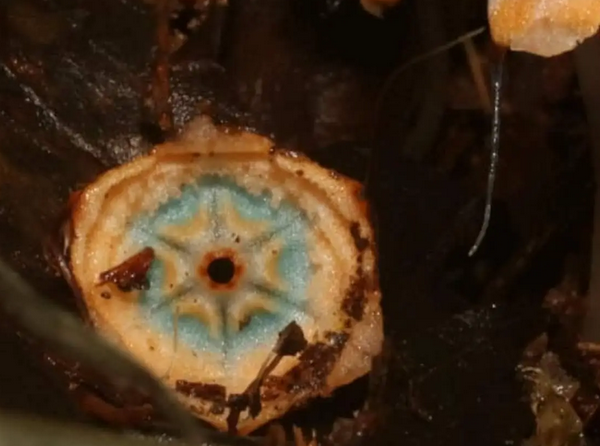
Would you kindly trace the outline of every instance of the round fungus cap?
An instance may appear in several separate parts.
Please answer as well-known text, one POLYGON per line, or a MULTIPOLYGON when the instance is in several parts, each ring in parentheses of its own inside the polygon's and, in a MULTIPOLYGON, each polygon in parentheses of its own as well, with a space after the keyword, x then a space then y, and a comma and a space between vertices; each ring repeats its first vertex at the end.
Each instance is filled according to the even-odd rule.
POLYGON ((369 372, 372 358, 381 351, 383 332, 373 232, 360 185, 293 152, 274 149, 270 139, 248 132, 216 126, 205 116, 194 121, 179 140, 158 146, 149 154, 106 172, 78 194, 72 203, 68 244, 70 270, 94 328, 134 356, 177 394, 193 413, 217 428, 245 434, 314 397, 323 396, 369 372))
POLYGON ((579 43, 595 34, 600 26, 600 4, 598 0, 488 0, 488 11, 491 33, 496 42, 515 51, 523 51, 546 57, 554 56, 574 49, 579 43))

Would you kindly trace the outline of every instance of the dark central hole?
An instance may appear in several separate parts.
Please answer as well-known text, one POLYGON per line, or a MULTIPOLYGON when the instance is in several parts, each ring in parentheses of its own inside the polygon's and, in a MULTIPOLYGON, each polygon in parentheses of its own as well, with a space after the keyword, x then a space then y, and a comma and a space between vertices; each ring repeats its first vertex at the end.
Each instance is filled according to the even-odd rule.
POLYGON ((233 278, 235 273, 235 266, 233 262, 230 258, 226 257, 222 257, 211 261, 208 267, 207 271, 210 278, 213 281, 220 284, 226 284, 230 282, 233 278))

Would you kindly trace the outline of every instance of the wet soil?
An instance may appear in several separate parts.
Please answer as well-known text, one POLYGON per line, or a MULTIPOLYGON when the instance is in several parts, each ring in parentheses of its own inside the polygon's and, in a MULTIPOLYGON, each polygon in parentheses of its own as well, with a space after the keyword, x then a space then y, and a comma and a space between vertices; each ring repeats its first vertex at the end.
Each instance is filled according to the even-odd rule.
MULTIPOLYGON (((377 399, 377 444, 425 445, 514 444, 529 436, 534 422, 514 370, 527 343, 545 329, 546 317, 540 306, 546 290, 560 280, 565 255, 587 245, 591 180, 585 123, 569 56, 546 61, 521 54, 509 57, 500 168, 492 225, 483 247, 472 260, 466 255, 480 225, 487 160, 486 142, 490 120, 481 109, 461 46, 401 72, 381 99, 384 83, 403 62, 484 23, 485 13, 467 0, 448 6, 432 0, 405 0, 382 21, 366 14, 355 1, 233 0, 225 18, 215 25, 223 37, 216 44, 199 31, 172 57, 171 98, 176 129, 206 109, 227 121, 248 126, 273 136, 279 145, 307 152, 320 162, 362 180, 368 175, 367 192, 374 206, 380 253, 380 272, 389 351, 383 395, 377 399)), ((153 9, 141 0, 3 0, 0 9, 0 254, 51 300, 75 311, 70 290, 51 270, 42 256, 42 242, 72 191, 102 171, 147 151, 155 138, 143 98, 147 94, 156 44, 153 9)), ((82 417, 53 377, 21 347, 11 330, 4 330, 0 344, 5 361, 0 371, 0 407, 70 419, 82 417)), ((287 421, 327 430, 339 417, 349 417, 364 401, 367 385, 363 380, 291 416, 287 421)), ((489 47, 486 35, 475 39, 485 69, 489 47)))

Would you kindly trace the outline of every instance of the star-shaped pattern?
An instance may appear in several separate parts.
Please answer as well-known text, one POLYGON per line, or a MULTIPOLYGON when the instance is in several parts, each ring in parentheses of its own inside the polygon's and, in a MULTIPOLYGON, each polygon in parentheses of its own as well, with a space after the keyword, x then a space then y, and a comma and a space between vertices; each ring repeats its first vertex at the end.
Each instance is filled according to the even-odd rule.
MULTIPOLYGON (((289 274, 280 267, 282 258, 287 253, 305 249, 302 233, 297 228, 302 226, 303 214, 290 207, 284 211, 272 208, 269 199, 261 197, 240 198, 239 192, 224 188, 213 188, 203 194, 209 199, 195 201, 198 205, 193 215, 184 221, 165 224, 156 224, 156 220, 146 227, 146 236, 152 243, 158 263, 162 269, 162 279, 154 282, 159 284, 160 290, 149 290, 159 296, 150 308, 151 312, 168 311, 178 317, 192 317, 204 327, 214 342, 221 342, 225 339, 242 335, 245 327, 258 315, 272 316, 276 319, 289 318, 290 313, 307 315, 302 296, 298 297, 298 284, 294 282, 298 268, 292 268, 295 274, 289 274), (218 257, 221 252, 227 252, 235 268, 234 277, 225 286, 217 284, 204 272, 212 257, 218 257), (260 218, 244 216, 239 208, 249 204, 268 208, 258 212, 260 218)), ((306 282, 310 278, 300 278, 306 282)))

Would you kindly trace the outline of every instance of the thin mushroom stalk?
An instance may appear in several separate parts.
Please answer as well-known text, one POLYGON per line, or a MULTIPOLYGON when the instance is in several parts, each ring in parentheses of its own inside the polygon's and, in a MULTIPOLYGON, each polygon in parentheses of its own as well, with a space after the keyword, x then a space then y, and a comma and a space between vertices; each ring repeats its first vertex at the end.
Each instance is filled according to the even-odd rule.
MULTIPOLYGON (((592 144, 592 155, 595 178, 597 185, 600 177, 600 60, 600 3, 596 0, 488 0, 488 14, 492 37, 496 43, 514 51, 522 51, 545 57, 550 57, 574 50, 578 77, 590 129, 592 144)), ((600 196, 597 191, 594 203, 594 216, 588 310, 583 326, 582 337, 586 345, 600 342, 600 244, 600 196)))
POLYGON ((481 227, 475 242, 468 253, 469 257, 473 256, 477 251, 482 243, 486 234, 491 220, 492 204, 496 174, 499 155, 500 139, 501 111, 501 102, 503 82, 505 50, 501 49, 497 54, 497 58, 492 67, 491 76, 493 91, 492 126, 490 148, 490 161, 487 182, 486 197, 483 220, 481 227))
MULTIPOLYGON (((596 0, 488 0, 488 18, 493 41, 501 48, 526 52, 544 57, 552 57, 573 50, 582 42, 594 35, 600 27, 600 3, 596 0)), ((499 100, 501 84, 501 75, 496 74, 493 82, 495 99, 492 150, 488 180, 488 187, 484 219, 479 235, 468 256, 472 256, 476 252, 484 237, 491 217, 491 203, 499 134, 499 100)))

